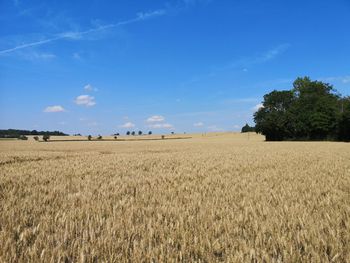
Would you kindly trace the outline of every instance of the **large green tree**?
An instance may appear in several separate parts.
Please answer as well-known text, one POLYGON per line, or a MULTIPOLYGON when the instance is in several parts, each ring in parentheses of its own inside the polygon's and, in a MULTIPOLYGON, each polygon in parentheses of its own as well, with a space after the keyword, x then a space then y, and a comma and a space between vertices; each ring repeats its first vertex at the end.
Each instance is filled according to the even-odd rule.
POLYGON ((290 111, 293 117, 293 124, 295 131, 295 137, 306 139, 325 139, 328 137, 335 137, 337 122, 339 116, 338 103, 339 97, 331 85, 318 81, 312 81, 307 77, 302 78, 297 78, 294 82, 292 91, 295 98, 294 102, 291 106, 290 111))
POLYGON ((285 139, 291 136, 290 115, 288 111, 290 107, 294 100, 293 93, 290 91, 277 91, 275 90, 270 93, 264 96, 263 106, 254 114, 254 120, 256 124, 255 128, 257 132, 261 133, 266 136, 266 140, 271 141, 276 141, 285 139))
POLYGON ((318 81, 313 81, 308 77, 298 78, 294 81, 292 90, 287 91, 274 91, 264 96, 263 107, 258 110, 254 115, 254 119, 256 123, 256 131, 266 136, 266 141, 277 140, 293 139, 302 140, 322 140, 329 139, 350 140, 350 98, 341 98, 332 85, 318 81))

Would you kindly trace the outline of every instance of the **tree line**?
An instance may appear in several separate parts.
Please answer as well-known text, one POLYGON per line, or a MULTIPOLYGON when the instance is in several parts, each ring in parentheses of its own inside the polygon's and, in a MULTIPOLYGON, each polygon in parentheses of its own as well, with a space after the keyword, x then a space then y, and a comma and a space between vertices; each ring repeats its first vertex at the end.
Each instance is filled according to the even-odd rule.
POLYGON ((350 96, 344 97, 336 91, 332 85, 319 81, 313 81, 307 76, 302 78, 298 78, 294 81, 292 90, 279 91, 275 90, 265 95, 264 96, 263 106, 254 114, 254 120, 256 124, 255 131, 266 136, 266 141, 297 140, 329 140, 350 141, 350 96))
POLYGON ((4 130, 0 130, 0 138, 19 138, 26 135, 32 135, 36 136, 40 135, 42 136, 46 135, 51 136, 65 136, 69 135, 59 131, 46 131, 28 130, 10 129, 2 129, 4 130))

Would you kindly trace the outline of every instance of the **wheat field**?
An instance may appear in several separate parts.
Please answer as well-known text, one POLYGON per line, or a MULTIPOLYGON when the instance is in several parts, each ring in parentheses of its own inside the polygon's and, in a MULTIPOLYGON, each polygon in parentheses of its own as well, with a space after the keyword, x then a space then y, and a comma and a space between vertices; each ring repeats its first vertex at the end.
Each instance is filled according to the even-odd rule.
POLYGON ((71 142, 0 141, 0 262, 336 262, 350 262, 350 145, 345 143, 325 142, 264 142, 263 137, 253 134, 198 134, 187 140, 172 140, 120 142, 107 141, 71 142))

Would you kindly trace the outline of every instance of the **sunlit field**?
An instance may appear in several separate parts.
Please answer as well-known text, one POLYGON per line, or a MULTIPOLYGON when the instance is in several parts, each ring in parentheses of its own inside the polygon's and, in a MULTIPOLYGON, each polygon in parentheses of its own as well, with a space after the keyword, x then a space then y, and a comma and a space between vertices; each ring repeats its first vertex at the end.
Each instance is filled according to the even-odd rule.
POLYGON ((350 262, 350 144, 331 142, 264 142, 264 137, 254 134, 190 134, 191 139, 136 141, 82 141, 64 142, 0 141, 0 262, 350 262))

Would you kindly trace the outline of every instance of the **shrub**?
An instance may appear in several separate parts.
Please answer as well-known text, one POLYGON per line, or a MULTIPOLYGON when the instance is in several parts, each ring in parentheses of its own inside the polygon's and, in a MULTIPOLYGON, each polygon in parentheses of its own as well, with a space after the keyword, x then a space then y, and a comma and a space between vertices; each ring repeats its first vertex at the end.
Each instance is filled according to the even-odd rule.
POLYGON ((246 122, 246 125, 242 127, 241 132, 241 133, 250 132, 255 132, 255 127, 249 126, 246 122))
POLYGON ((43 139, 46 143, 50 138, 50 135, 43 135, 43 139))
POLYGON ((131 135, 135 136, 136 132, 135 134, 135 131, 132 131, 131 135))
POLYGON ((28 137, 24 135, 21 135, 17 138, 20 140, 28 140, 28 137))
POLYGON ((92 136, 91 135, 87 135, 89 136, 87 137, 90 142, 92 138, 92 136))
POLYGON ((34 136, 33 138, 35 141, 39 141, 39 137, 38 136, 34 136))
POLYGON ((144 133, 142 131, 138 131, 138 135, 142 135, 144 133))
POLYGON ((114 139, 117 140, 117 136, 114 136, 114 139))
POLYGON ((100 135, 98 135, 97 139, 100 140, 102 140, 102 136, 100 135))
POLYGON ((148 135, 152 135, 152 131, 150 131, 149 130, 148 135))

